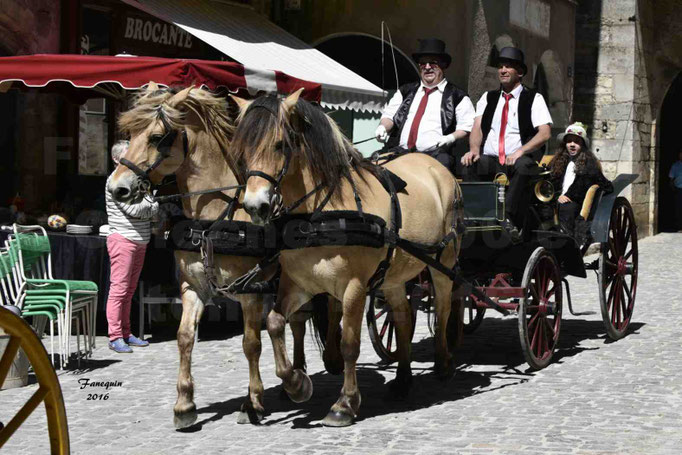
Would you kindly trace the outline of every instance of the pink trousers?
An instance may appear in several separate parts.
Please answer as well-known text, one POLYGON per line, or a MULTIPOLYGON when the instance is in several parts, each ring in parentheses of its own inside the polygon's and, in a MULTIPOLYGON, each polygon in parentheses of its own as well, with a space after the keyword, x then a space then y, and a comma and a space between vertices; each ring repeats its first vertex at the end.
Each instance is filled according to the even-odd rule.
POLYGON ((115 232, 107 238, 107 247, 110 259, 110 285, 106 308, 106 312, 108 323, 108 331, 110 342, 120 338, 127 338, 131 335, 130 322, 131 300, 137 287, 139 276, 143 266, 147 245, 134 242, 115 232))

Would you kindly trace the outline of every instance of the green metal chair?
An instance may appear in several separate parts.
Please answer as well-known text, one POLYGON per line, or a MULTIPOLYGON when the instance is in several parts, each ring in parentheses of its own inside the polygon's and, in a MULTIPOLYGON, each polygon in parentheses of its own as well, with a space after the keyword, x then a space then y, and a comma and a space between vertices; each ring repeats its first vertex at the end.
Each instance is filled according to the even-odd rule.
MULTIPOLYGON (((94 282, 77 280, 67 280, 55 279, 52 274, 51 261, 51 250, 48 236, 42 226, 23 226, 14 224, 15 233, 10 245, 10 254, 14 254, 15 258, 18 262, 19 278, 22 284, 19 299, 25 304, 44 303, 46 299, 52 303, 56 303, 63 308, 63 347, 67 360, 70 353, 70 336, 72 332, 72 320, 76 317, 77 325, 77 332, 80 332, 79 320, 83 325, 86 354, 91 355, 95 345, 97 296, 98 290, 97 286, 94 282), (79 313, 83 313, 83 320, 78 319, 79 313)), ((80 345, 78 333, 76 342, 80 345)))
MULTIPOLYGON (((54 332, 54 323, 57 322, 58 338, 58 351, 62 359, 64 355, 61 335, 63 330, 62 328, 61 309, 57 303, 46 300, 33 302, 28 305, 24 305, 22 309, 22 316, 27 317, 31 316, 36 322, 35 326, 40 328, 36 330, 40 336, 44 330, 44 322, 50 320, 50 343, 52 364, 55 365, 54 332)), ((14 274, 15 269, 13 260, 8 249, 2 249, 0 252, 0 282, 2 286, 3 304, 13 305, 17 305, 18 287, 18 282, 14 274)))

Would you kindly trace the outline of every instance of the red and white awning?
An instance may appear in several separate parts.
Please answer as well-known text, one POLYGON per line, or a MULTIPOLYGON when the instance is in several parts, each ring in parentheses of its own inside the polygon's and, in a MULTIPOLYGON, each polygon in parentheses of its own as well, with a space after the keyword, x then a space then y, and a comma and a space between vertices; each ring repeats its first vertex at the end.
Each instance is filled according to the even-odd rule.
POLYGON ((304 87, 302 96, 309 101, 321 101, 321 84, 296 78, 279 71, 254 69, 230 62, 184 59, 172 59, 151 57, 45 54, 12 57, 0 57, 0 94, 12 88, 35 88, 53 92, 61 92, 78 100, 103 96, 120 96, 121 89, 132 90, 140 89, 152 81, 163 86, 173 87, 202 86, 212 90, 224 88, 233 93, 248 91, 252 96, 259 92, 287 94, 304 87))

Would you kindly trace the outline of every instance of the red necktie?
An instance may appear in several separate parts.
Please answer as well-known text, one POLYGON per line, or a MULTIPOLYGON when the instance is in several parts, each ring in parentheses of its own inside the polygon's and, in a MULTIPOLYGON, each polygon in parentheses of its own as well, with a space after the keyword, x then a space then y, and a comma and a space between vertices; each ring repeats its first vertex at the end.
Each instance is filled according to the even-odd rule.
POLYGON ((509 105, 509 101, 513 96, 512 94, 502 93, 503 97, 505 98, 505 102, 502 113, 500 130, 499 141, 499 161, 501 165, 504 165, 506 161, 505 142, 505 134, 508 118, 509 105))
POLYGON ((425 93, 421 100, 416 113, 409 132, 407 143, 407 149, 413 148, 416 144, 417 137, 419 125, 423 116, 428 102, 428 98, 430 94, 437 90, 437 87, 429 88, 424 87, 425 93))

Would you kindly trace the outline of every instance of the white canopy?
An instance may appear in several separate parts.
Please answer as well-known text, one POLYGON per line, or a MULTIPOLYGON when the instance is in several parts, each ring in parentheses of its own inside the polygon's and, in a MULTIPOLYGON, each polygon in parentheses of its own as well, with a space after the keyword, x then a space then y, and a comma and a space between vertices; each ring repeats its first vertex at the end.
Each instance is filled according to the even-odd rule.
MULTIPOLYGON (((298 78, 322 84, 321 102, 323 106, 336 109, 350 109, 358 111, 380 112, 384 99, 384 92, 377 86, 277 26, 248 7, 225 3, 215 0, 122 0, 126 3, 181 28, 247 67, 259 70, 257 77, 263 78, 263 70, 278 70, 298 78)), ((274 72, 272 78, 274 84, 274 72)))

